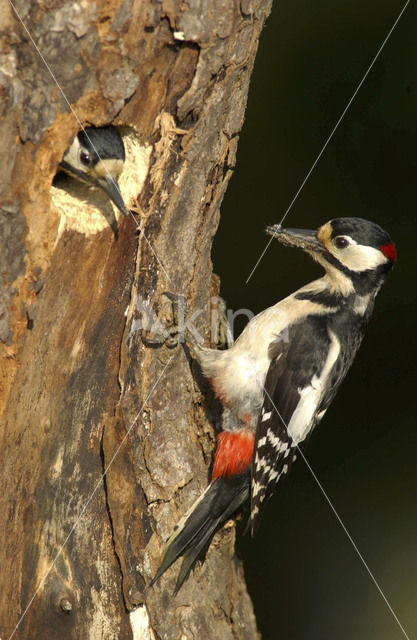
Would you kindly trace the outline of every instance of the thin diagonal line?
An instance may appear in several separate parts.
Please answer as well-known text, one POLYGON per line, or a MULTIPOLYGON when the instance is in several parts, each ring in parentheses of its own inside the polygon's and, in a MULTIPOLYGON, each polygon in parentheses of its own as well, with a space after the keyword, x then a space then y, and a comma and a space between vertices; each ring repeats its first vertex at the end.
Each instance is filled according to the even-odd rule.
MULTIPOLYGON (((79 126, 86 136, 100 160, 101 160, 101 156, 89 136, 86 130, 83 126, 76 112, 69 101, 52 70, 39 48, 30 32, 13 3, 12 0, 8 0, 12 8, 34 47, 53 80, 79 126)), ((150 242, 144 233, 142 228, 135 219, 131 211, 130 212, 136 226, 140 231, 148 245, 169 282, 172 282, 168 274, 150 242)), ((105 164, 104 167, 107 173, 108 177, 112 177, 105 164)), ((115 183, 118 190, 119 190, 117 183, 115 183)))
POLYGON ((260 256, 245 282, 247 285, 249 281, 257 268, 263 257, 267 251, 271 243, 274 238, 272 235, 260 256))
MULTIPOLYGON (((364 558, 332 502, 311 466, 303 452, 297 443, 296 447, 319 488, 342 528, 353 547, 366 570, 380 594, 389 610, 406 639, 410 640, 410 639, 395 612, 389 602, 383 591, 364 558)), ((291 437, 288 431, 288 426, 284 420, 268 392, 263 384, 264 391, 271 403, 273 407, 283 424, 289 437, 291 437)))
POLYGON ((21 24, 24 29, 42 61, 46 67, 49 73, 61 94, 64 100, 67 104, 74 117, 82 130, 84 131, 84 128, 81 122, 66 96, 49 65, 40 50, 26 25, 20 15, 12 0, 8 0, 12 8, 21 24))
POLYGON ((136 226, 140 233, 141 234, 148 245, 155 258, 165 275, 168 283, 172 284, 172 281, 170 277, 158 256, 152 245, 143 230, 142 226, 133 218, 135 221, 136 226))
POLYGON ((11 640, 31 606, 36 597, 54 566, 56 562, 76 528, 93 498, 104 479, 108 471, 118 454, 133 427, 136 423, 145 406, 161 379, 166 370, 173 358, 173 355, 165 366, 146 398, 136 416, 130 425, 129 428, 112 456, 108 464, 89 497, 72 527, 39 584, 10 636, 7 640, 11 640))
MULTIPOLYGON (((341 122, 363 84, 392 33, 408 5, 411 0, 407 0, 401 11, 395 21, 385 38, 357 87, 327 139, 314 162, 289 205, 282 218, 279 226, 282 224, 292 207, 310 176, 328 145, 341 122)), ((247 279, 245 283, 246 285, 248 283, 275 236, 271 236, 266 246, 247 279)))
POLYGON ((365 560, 353 539, 335 508, 318 478, 299 446, 297 444, 297 448, 300 454, 325 498, 330 507, 344 531, 372 580, 402 632, 406 639, 411 640, 410 639, 397 616, 384 593, 365 560))
MULTIPOLYGON (((84 133, 98 157, 101 162, 102 159, 97 149, 88 134, 81 122, 59 83, 51 68, 41 52, 29 30, 20 15, 12 1, 13 0, 8 0, 11 6, 16 15, 27 34, 31 42, 35 48, 39 56, 44 64, 62 96, 81 129, 84 133)), ((103 165, 108 177, 112 177, 106 166, 103 165)), ((120 195, 120 191, 117 183, 115 183, 120 195)))

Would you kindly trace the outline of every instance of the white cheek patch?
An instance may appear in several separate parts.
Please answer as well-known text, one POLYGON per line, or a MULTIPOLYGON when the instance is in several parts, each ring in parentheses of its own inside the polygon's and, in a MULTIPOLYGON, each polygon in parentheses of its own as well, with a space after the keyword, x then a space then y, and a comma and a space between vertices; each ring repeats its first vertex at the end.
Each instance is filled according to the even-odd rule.
POLYGON ((71 145, 65 154, 63 160, 72 166, 84 171, 86 167, 82 165, 79 159, 79 155, 81 147, 77 135, 71 144, 71 145))
POLYGON ((350 241, 350 245, 344 249, 337 249, 332 246, 332 252, 342 265, 355 272, 360 272, 374 269, 383 264, 387 263, 388 260, 380 250, 372 247, 358 244, 348 236, 343 236, 350 241))

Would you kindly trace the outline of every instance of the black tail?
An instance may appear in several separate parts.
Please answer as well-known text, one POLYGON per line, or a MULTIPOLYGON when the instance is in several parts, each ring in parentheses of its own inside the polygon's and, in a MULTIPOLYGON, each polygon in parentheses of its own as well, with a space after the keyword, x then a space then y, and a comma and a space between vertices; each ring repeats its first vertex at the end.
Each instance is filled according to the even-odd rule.
POLYGON ((250 479, 249 472, 231 477, 222 478, 218 477, 214 480, 177 525, 168 541, 167 546, 160 566, 150 585, 152 585, 180 556, 184 556, 180 571, 177 580, 174 594, 177 593, 188 576, 197 559, 204 555, 215 533, 233 514, 249 496, 250 479))

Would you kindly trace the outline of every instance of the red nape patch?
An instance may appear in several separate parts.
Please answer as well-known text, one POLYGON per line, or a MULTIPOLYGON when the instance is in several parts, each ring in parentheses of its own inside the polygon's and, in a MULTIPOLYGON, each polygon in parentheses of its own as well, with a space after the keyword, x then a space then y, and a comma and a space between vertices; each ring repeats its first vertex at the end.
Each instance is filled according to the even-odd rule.
POLYGON ((380 249, 385 256, 390 260, 394 262, 397 260, 397 254, 395 245, 391 242, 380 246, 380 249))
POLYGON ((254 433, 246 431, 235 433, 224 431, 217 435, 217 446, 212 476, 212 481, 219 476, 223 477, 245 472, 251 461, 254 443, 254 433))

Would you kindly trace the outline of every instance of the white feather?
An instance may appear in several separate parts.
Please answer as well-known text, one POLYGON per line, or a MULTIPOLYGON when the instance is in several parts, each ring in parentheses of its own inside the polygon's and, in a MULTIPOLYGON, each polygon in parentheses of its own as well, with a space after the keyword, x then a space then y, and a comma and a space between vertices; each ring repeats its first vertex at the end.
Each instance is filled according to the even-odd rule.
POLYGON ((298 444, 304 440, 308 433, 312 425, 312 421, 324 391, 326 380, 340 353, 340 344, 335 334, 329 329, 330 345, 327 357, 321 373, 319 377, 314 376, 310 385, 300 390, 300 399, 288 425, 288 433, 291 437, 294 443, 298 444))

